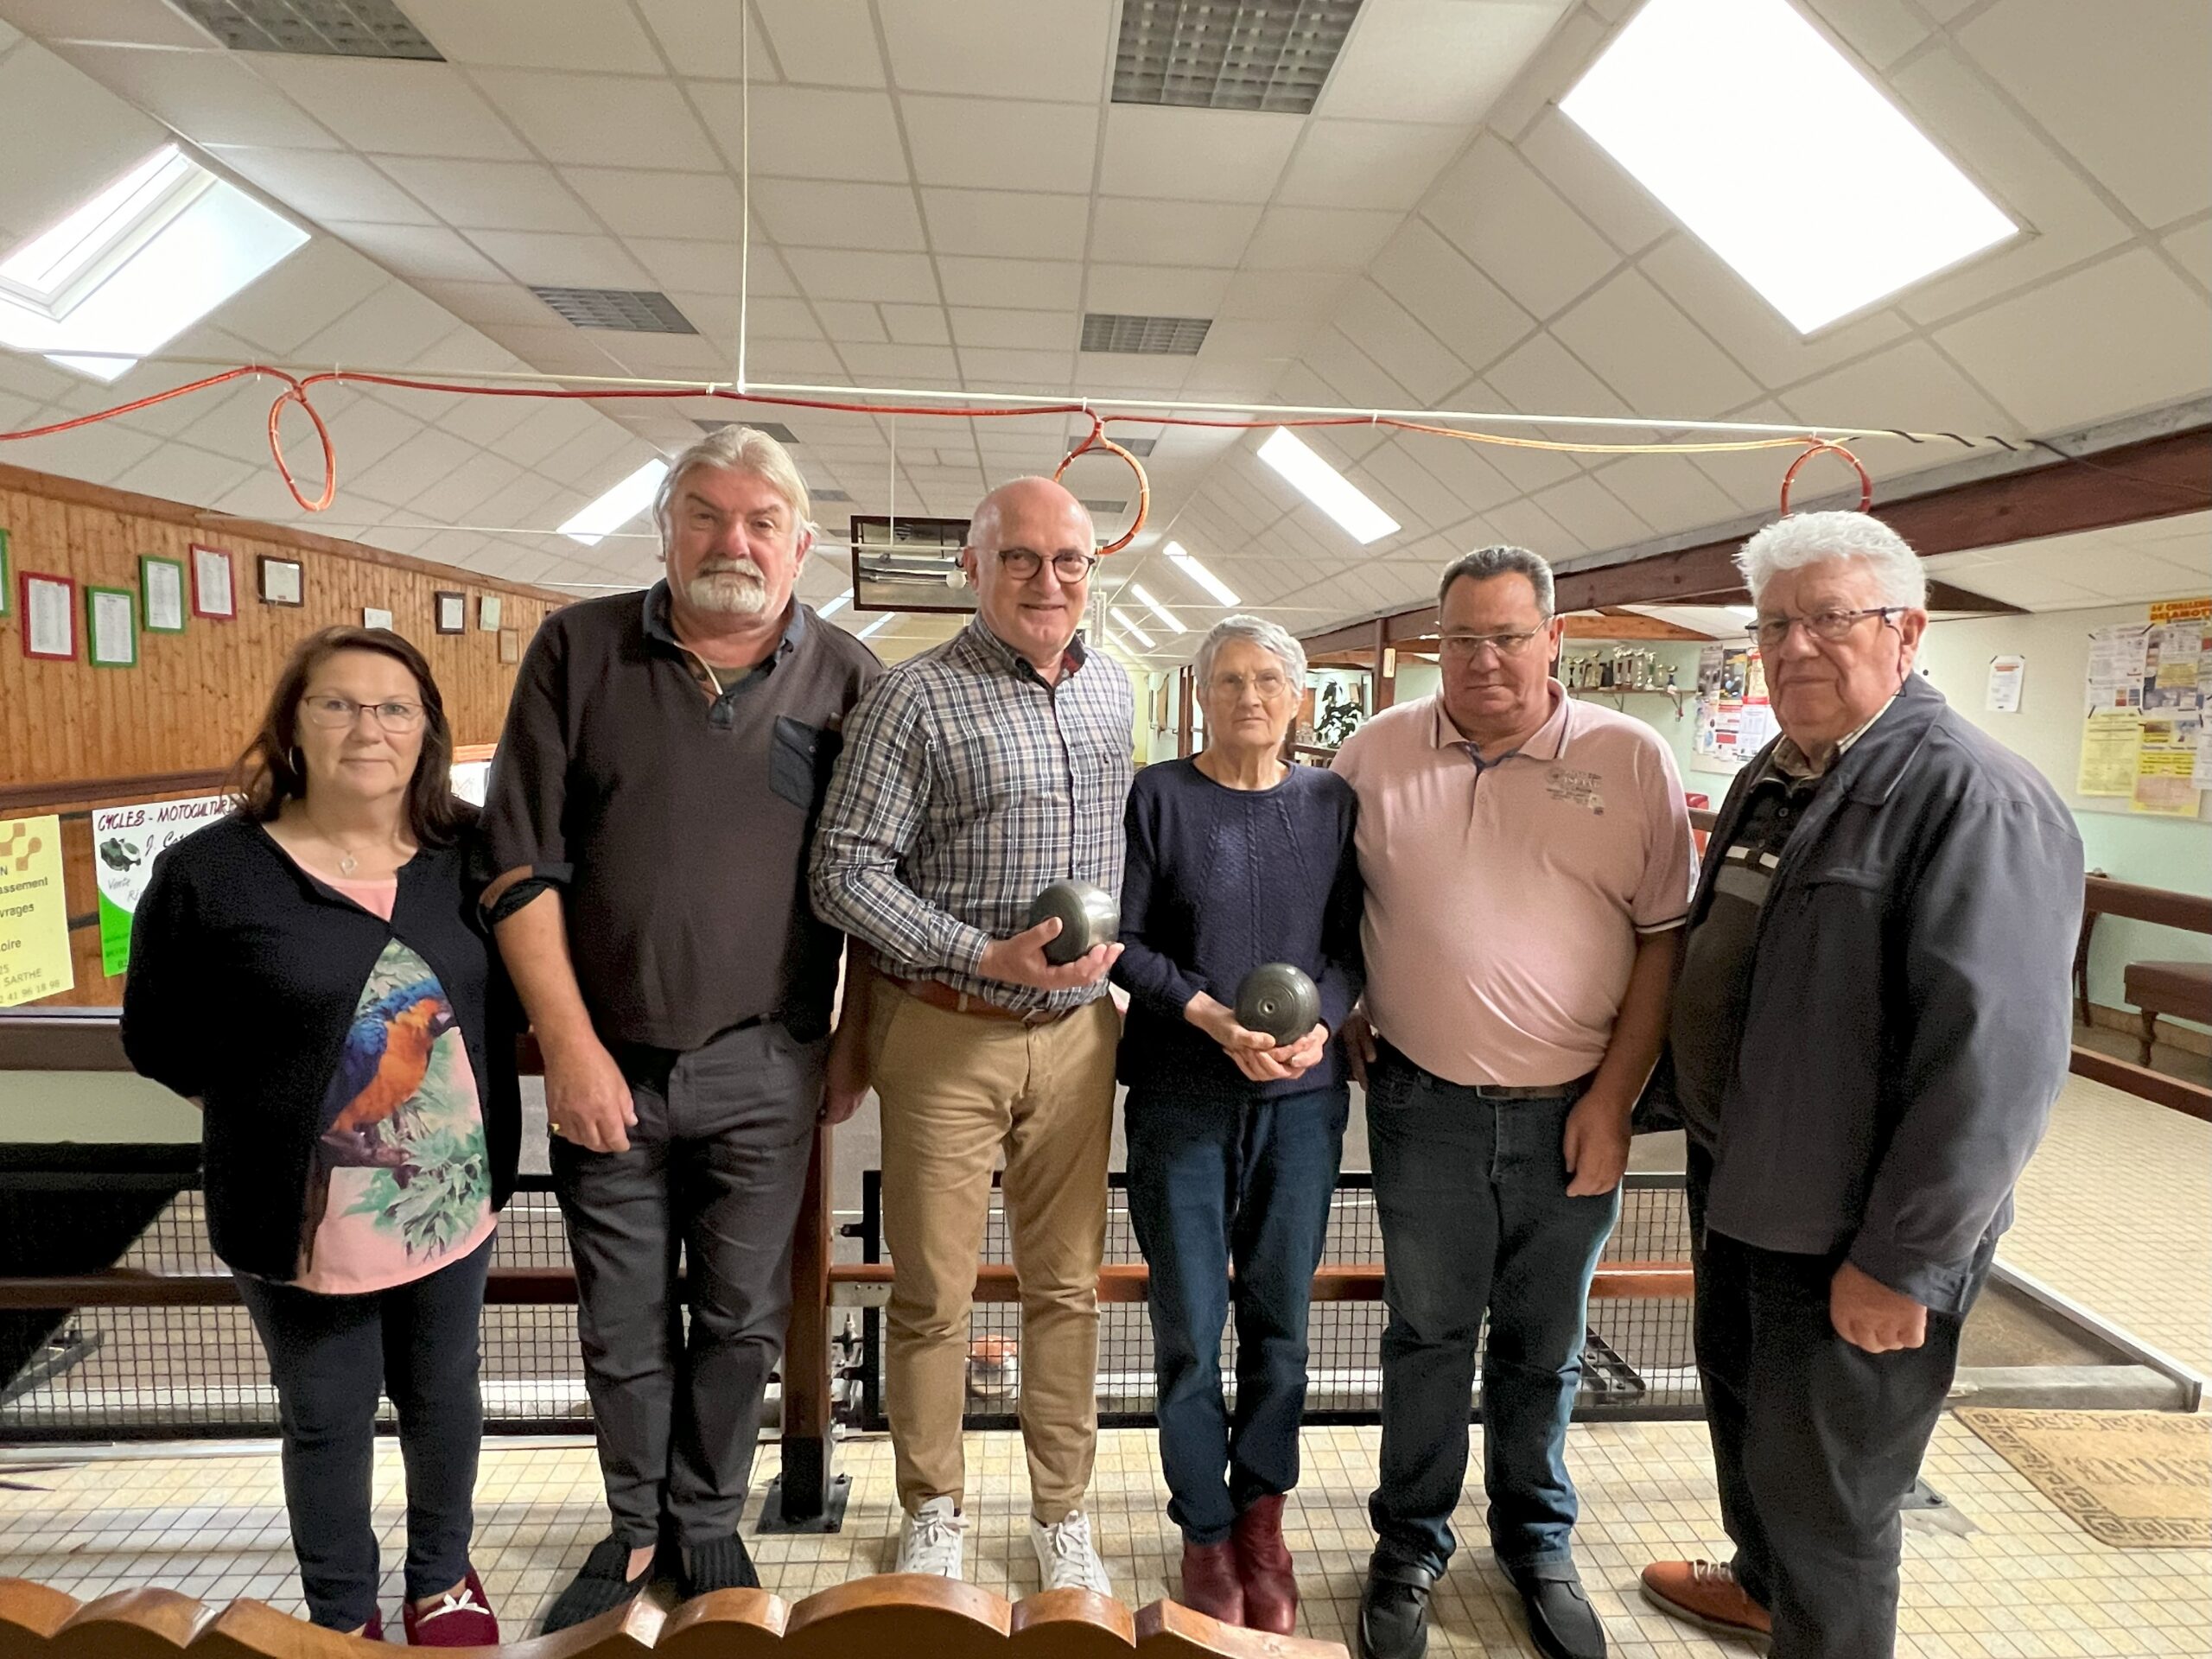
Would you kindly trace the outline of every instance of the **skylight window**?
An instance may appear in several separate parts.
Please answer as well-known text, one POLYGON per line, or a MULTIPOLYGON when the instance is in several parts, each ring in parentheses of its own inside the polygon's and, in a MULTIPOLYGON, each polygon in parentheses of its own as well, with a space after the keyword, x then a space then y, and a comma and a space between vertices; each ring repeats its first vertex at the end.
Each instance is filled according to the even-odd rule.
POLYGON ((1649 0, 1559 106, 1802 333, 1808 334, 2017 234, 2017 226, 1787 0, 1649 0))
POLYGON ((247 286, 306 242, 308 232, 199 166, 172 145, 162 148, 0 263, 0 346, 43 353, 55 362, 103 382, 111 381, 247 286))
POLYGON ((1280 427, 1259 448, 1259 456, 1363 546, 1398 531, 1400 524, 1322 457, 1288 430, 1280 427))
POLYGON ((1178 542, 1171 540, 1165 544, 1163 550, 1170 562, 1195 584, 1205 591, 1223 606, 1234 607, 1241 602, 1236 594, 1230 588, 1194 556, 1190 553, 1178 542))
POLYGON ((650 505, 668 468, 666 461, 655 457, 605 492, 558 527, 558 532, 587 546, 594 545, 641 512, 650 505))

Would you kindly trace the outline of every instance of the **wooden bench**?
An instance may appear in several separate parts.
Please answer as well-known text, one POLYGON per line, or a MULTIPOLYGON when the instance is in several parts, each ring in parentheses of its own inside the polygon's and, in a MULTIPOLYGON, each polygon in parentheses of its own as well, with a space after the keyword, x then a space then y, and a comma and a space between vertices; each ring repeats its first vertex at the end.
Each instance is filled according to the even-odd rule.
POLYGON ((2124 971, 2124 995, 2128 1003, 2140 1011, 2141 1025, 2139 1065, 2151 1065, 2158 1019, 2160 1014, 2212 1025, 2212 963, 2184 961, 2147 961, 2128 963, 2124 971))

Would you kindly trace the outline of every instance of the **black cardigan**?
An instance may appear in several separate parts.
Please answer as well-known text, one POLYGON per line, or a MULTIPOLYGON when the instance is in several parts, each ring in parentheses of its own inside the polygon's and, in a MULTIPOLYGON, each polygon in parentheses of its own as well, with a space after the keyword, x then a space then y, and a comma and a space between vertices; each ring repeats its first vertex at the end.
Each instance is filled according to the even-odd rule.
POLYGON ((203 1103, 204 1183, 210 1241, 220 1259, 242 1272, 283 1281, 296 1276, 313 1147, 326 1128, 326 1092, 368 974, 393 938, 419 954, 442 982, 479 1085, 495 1209, 512 1195, 518 1157, 521 1121, 515 1062, 516 1002, 480 923, 467 871, 469 844, 423 849, 399 870, 397 894, 389 925, 309 875, 255 822, 234 814, 181 840, 159 856, 135 917, 121 1029, 124 1049, 137 1072, 203 1103))

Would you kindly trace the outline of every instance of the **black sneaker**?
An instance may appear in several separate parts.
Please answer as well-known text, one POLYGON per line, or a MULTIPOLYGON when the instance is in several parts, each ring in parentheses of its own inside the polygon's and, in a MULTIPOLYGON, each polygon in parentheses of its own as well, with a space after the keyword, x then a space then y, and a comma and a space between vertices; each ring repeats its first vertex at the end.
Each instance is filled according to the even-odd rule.
POLYGON ((594 1547, 581 1571, 560 1595, 544 1618, 540 1632, 548 1634, 577 1625, 626 1605, 646 1588, 653 1575, 651 1564, 633 1580, 624 1577, 632 1548, 610 1535, 594 1547))
POLYGON ((761 1587, 759 1576, 741 1537, 734 1533, 685 1548, 683 1569, 678 1576, 680 1594, 685 1600, 716 1590, 761 1587))
POLYGON ((1361 1600, 1357 1624, 1357 1642, 1361 1659, 1420 1659, 1426 1649, 1428 1603, 1436 1575, 1418 1564, 1376 1559, 1371 1561, 1361 1600))
POLYGON ((1605 1659, 1607 1649, 1603 1624, 1590 1603, 1571 1560, 1506 1571, 1522 1599, 1535 1645, 1544 1659, 1605 1659))

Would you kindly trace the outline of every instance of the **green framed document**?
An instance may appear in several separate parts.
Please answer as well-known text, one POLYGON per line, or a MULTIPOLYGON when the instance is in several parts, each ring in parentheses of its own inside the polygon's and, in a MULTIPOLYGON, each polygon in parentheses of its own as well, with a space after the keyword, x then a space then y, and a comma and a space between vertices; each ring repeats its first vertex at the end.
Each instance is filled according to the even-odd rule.
POLYGON ((136 667, 138 663, 137 595, 128 588, 86 584, 84 589, 88 660, 95 667, 121 668, 136 667))

